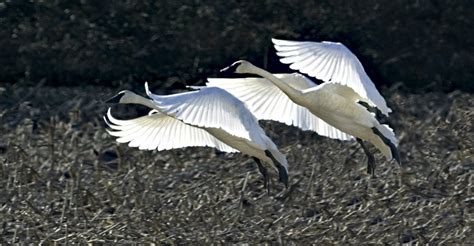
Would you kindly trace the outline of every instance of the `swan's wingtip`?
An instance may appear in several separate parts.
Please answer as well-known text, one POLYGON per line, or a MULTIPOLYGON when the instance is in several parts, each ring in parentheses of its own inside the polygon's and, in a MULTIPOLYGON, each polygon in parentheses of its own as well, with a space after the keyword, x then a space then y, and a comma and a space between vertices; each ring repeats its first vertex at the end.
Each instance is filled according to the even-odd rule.
POLYGON ((103 116, 103 118, 107 125, 110 127, 110 125, 113 125, 113 123, 112 123, 114 119, 114 118, 111 114, 111 107, 109 107, 105 116, 103 116))
POLYGON ((272 43, 276 45, 277 45, 285 41, 285 40, 275 38, 271 38, 272 43))
POLYGON ((102 116, 103 119, 106 124, 109 125, 109 123, 106 117, 107 116, 102 116))
POLYGON ((334 45, 338 45, 345 46, 343 43, 335 41, 321 41, 321 43, 326 44, 334 45))
POLYGON ((146 93, 149 97, 151 94, 151 93, 149 89, 148 83, 149 82, 145 81, 145 86, 144 84, 146 93))

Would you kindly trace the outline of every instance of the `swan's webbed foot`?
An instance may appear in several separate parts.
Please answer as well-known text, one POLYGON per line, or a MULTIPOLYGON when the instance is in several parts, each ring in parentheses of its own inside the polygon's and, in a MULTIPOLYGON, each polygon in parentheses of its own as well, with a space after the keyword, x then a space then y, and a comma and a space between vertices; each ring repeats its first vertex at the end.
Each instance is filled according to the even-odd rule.
POLYGON ((267 191, 267 194, 270 195, 270 185, 269 183, 270 181, 267 169, 264 167, 259 159, 255 157, 252 157, 257 164, 259 170, 263 177, 264 181, 264 186, 267 191))
POLYGON ((367 164, 367 173, 371 175, 373 177, 375 177, 375 159, 374 155, 370 152, 368 148, 363 142, 361 139, 357 138, 357 141, 361 146, 367 156, 368 159, 367 164))

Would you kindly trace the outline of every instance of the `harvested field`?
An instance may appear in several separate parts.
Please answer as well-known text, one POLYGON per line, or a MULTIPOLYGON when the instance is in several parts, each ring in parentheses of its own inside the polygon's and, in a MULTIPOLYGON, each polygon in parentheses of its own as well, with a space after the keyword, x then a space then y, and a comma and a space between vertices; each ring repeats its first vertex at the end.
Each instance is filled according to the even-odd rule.
MULTIPOLYGON (((329 244, 394 244, 398 243, 443 244, 474 244, 474 96, 465 92, 409 94, 393 88, 382 91, 394 112, 390 121, 400 140, 399 148, 403 167, 387 161, 377 152, 377 179, 366 175, 366 157, 355 142, 342 142, 325 138, 276 123, 262 122, 267 132, 287 156, 290 166, 290 188, 286 190, 274 181, 270 197, 266 194, 260 174, 251 158, 238 154, 221 154, 210 148, 189 148, 170 151, 144 151, 117 144, 106 132, 102 117, 108 106, 101 101, 120 89, 101 87, 20 87, 16 85, 7 85, 0 89, 0 244, 10 244, 15 242, 34 243, 133 243, 160 242, 166 244, 228 243, 329 244)), ((115 114, 123 118, 145 113, 141 108, 114 106, 115 114)))

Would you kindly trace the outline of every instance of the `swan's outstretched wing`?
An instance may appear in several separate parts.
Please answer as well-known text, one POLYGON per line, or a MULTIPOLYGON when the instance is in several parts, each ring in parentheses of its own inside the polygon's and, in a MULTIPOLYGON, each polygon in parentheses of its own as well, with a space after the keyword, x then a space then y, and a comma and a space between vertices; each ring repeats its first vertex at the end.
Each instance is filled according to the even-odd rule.
POLYGON ((324 41, 325 42, 312 42, 292 41, 272 39, 278 56, 282 57, 280 61, 286 64, 291 64, 290 68, 294 69, 326 82, 339 83, 351 87, 359 94, 373 105, 378 107, 383 114, 387 115, 392 111, 387 106, 385 100, 380 94, 371 80, 366 73, 362 65, 358 59, 347 47, 340 43, 324 41))
POLYGON ((137 147, 140 149, 155 150, 166 150, 185 147, 198 146, 203 146, 214 147, 223 152, 240 152, 225 144, 214 137, 204 130, 193 126, 188 125, 178 120, 161 113, 155 110, 150 111, 149 115, 143 116, 138 118, 127 120, 120 120, 113 117, 109 108, 104 119, 111 130, 106 130, 113 136, 118 137, 117 142, 124 143, 129 142, 129 147, 137 147))
POLYGON ((188 124, 201 127, 210 128, 220 128, 232 135, 243 138, 248 140, 252 140, 251 136, 256 133, 260 134, 262 130, 258 125, 256 118, 250 112, 243 103, 224 90, 217 88, 212 88, 204 87, 197 91, 193 91, 164 96, 152 94, 148 89, 147 83, 145 84, 146 90, 148 95, 155 103, 162 112, 178 119, 188 124))
MULTIPOLYGON (((207 85, 221 88, 229 92, 239 99, 246 103, 247 106, 258 119, 271 120, 278 121, 290 125, 296 126, 304 130, 311 130, 316 132, 320 135, 332 138, 344 140, 352 139, 351 136, 331 126, 322 120, 315 116, 307 109, 294 103, 278 88, 265 78, 234 78, 230 79, 218 78, 209 78, 207 85)), ((317 86, 302 75, 295 73, 293 74, 276 74, 274 75, 298 89, 302 90, 317 86)))

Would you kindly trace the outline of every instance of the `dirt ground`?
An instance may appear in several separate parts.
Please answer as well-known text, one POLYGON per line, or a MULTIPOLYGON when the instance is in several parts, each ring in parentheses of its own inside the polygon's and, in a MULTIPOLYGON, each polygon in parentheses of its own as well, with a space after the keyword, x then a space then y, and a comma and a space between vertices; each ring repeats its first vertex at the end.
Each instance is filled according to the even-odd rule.
MULTIPOLYGON (((223 154, 209 148, 190 148, 168 151, 141 151, 116 142, 105 132, 105 125, 101 118, 109 107, 101 101, 122 89, 99 87, 72 88, 24 87, 5 85, 0 90, 0 244, 10 244, 15 242, 34 243, 131 243, 160 242, 164 244, 199 244, 208 243, 349 244, 474 244, 474 95, 460 92, 409 94, 393 88, 382 91, 393 111, 390 122, 400 139, 401 168, 377 153, 376 179, 366 175, 366 157, 356 143, 328 139, 277 123, 261 122, 267 132, 287 156, 290 167, 290 187, 287 191, 275 181, 270 195, 265 192, 260 174, 250 157, 239 154, 223 154)), ((114 114, 123 118, 146 113, 142 108, 113 106, 114 114)))

